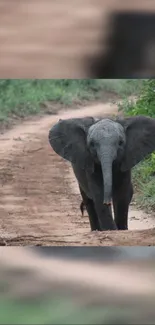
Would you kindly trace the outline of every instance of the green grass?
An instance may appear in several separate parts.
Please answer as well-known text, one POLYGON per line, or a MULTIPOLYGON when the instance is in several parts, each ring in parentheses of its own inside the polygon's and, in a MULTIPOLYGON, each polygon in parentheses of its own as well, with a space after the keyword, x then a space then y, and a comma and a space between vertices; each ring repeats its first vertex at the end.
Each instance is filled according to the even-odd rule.
POLYGON ((78 101, 86 100, 90 101, 95 99, 99 99, 102 96, 103 99, 103 92, 112 92, 121 97, 127 96, 132 94, 136 94, 141 90, 142 80, 113 80, 91 79, 47 79, 43 80, 35 79, 0 79, 0 121, 5 121, 9 116, 16 115, 20 117, 32 114, 36 114, 40 112, 40 105, 46 101, 58 102, 66 106, 70 106, 78 101))
POLYGON ((104 88, 104 90, 111 91, 115 93, 121 97, 126 98, 127 96, 134 95, 139 95, 140 92, 142 88, 143 83, 143 79, 139 80, 139 79, 106 79, 101 81, 104 88))
POLYGON ((154 153, 148 157, 150 158, 145 160, 144 160, 135 167, 134 168, 132 172, 133 182, 136 189, 135 194, 135 200, 139 206, 145 209, 149 212, 150 211, 155 211, 155 168, 154 157, 154 153))
MULTIPOLYGON (((143 208, 149 211, 151 210, 155 211, 155 153, 152 153, 143 161, 133 168, 133 173, 132 171, 134 185, 136 190, 135 191, 135 199, 138 204, 143 208)), ((141 91, 137 101, 136 102, 130 101, 126 98, 121 105, 119 103, 119 109, 123 111, 126 116, 131 116, 142 115, 146 116, 155 117, 155 79, 149 80, 144 80, 141 91)))
POLYGON ((0 324, 25 325, 25 324, 29 325, 46 324, 62 324, 66 325, 77 324, 107 324, 123 324, 127 317, 131 317, 131 313, 129 309, 122 309, 116 306, 111 308, 104 306, 90 306, 92 307, 85 306, 81 306, 76 303, 71 302, 69 299, 59 299, 53 299, 45 300, 39 303, 29 302, 25 303, 19 302, 14 301, 0 300, 0 324))

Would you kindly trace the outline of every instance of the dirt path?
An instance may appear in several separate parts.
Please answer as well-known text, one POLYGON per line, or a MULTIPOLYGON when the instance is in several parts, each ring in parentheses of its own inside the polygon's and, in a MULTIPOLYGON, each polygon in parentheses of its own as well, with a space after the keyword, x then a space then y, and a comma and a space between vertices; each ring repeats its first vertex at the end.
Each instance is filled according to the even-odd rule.
POLYGON ((0 167, 0 180, 1 184, 0 193, 0 236, 4 244, 13 245, 101 245, 155 245, 155 230, 149 230, 155 226, 155 219, 141 211, 138 211, 131 206, 130 211, 129 229, 136 231, 123 232, 91 233, 87 216, 82 219, 79 209, 80 197, 75 178, 72 172, 70 165, 53 152, 48 142, 48 132, 50 127, 54 123, 61 117, 66 118, 90 115, 113 114, 117 114, 117 105, 109 103, 86 107, 77 110, 62 112, 56 116, 48 116, 30 121, 25 122, 4 134, 0 136, 0 152, 1 156, 0 167))

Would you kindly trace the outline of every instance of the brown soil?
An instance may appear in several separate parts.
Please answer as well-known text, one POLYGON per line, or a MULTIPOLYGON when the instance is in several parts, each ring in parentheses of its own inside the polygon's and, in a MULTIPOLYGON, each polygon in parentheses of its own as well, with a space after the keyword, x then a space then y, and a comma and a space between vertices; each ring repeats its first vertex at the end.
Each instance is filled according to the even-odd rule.
POLYGON ((71 169, 70 164, 62 159, 53 152, 48 142, 48 133, 51 126, 60 118, 64 118, 91 115, 108 115, 117 113, 117 105, 108 103, 94 105, 75 110, 60 113, 56 116, 47 116, 30 121, 26 121, 10 130, 0 136, 0 151, 1 155, 0 168, 0 213, 1 217, 0 226, 0 239, 1 245, 54 245, 59 246, 74 245, 104 245, 108 246, 123 245, 155 245, 155 229, 150 229, 155 227, 155 219, 141 211, 136 210, 131 205, 129 219, 129 227, 130 231, 123 232, 107 232, 101 233, 95 232, 91 233, 87 216, 82 218, 80 213, 79 206, 81 200, 76 181, 71 169))

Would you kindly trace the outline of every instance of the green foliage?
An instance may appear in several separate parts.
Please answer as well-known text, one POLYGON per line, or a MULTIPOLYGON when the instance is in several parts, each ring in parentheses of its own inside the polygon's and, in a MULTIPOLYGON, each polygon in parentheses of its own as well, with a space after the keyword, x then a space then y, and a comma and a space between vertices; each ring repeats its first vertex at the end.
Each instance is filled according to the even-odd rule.
POLYGON ((121 111, 125 112, 125 114, 126 116, 131 115, 131 110, 133 114, 134 106, 134 101, 135 100, 126 98, 122 100, 121 103, 118 103, 118 110, 121 111))
POLYGON ((112 308, 107 305, 91 306, 80 305, 71 301, 71 299, 67 299, 62 298, 55 299, 57 298, 48 299, 38 302, 28 302, 7 301, 3 299, 0 300, 0 324, 13 324, 11 325, 18 324, 24 325, 33 324, 62 324, 66 325, 77 324, 93 324, 111 324, 115 325, 120 324, 128 324, 128 319, 135 318, 135 311, 130 308, 123 308, 123 310, 118 306, 113 306, 112 308))
MULTIPOLYGON (((138 190, 138 194, 136 194, 136 199, 139 204, 143 207, 147 208, 155 209, 155 153, 153 153, 134 168, 133 173, 134 184, 138 190)), ((135 116, 140 115, 149 116, 155 118, 155 79, 148 80, 144 80, 143 83, 140 95, 138 99, 135 104, 131 101, 127 100, 122 103, 119 107, 120 110, 123 110, 126 116, 135 116)))
POLYGON ((152 116, 150 117, 155 117, 155 80, 153 79, 145 81, 142 94, 141 95, 138 101, 137 101, 134 113, 134 115, 139 115, 137 114, 152 116))
POLYGON ((155 153, 152 153, 149 157, 137 165, 133 170, 133 180, 137 190, 136 191, 136 200, 139 205, 140 203, 140 206, 148 209, 155 210, 155 153))
POLYGON ((138 95, 141 90, 143 83, 143 79, 139 80, 139 79, 107 79, 103 80, 102 79, 102 84, 103 83, 106 90, 108 91, 112 91, 121 96, 122 98, 122 96, 126 98, 126 96, 133 95, 138 95))
POLYGON ((46 101, 60 102, 61 103, 68 106, 73 104, 75 102, 85 100, 90 100, 103 96, 103 91, 107 91, 112 92, 120 96, 128 95, 134 92, 136 92, 140 89, 141 85, 141 80, 113 80, 91 79, 22 79, 0 79, 0 121, 7 119, 10 115, 14 114, 20 116, 20 117, 31 114, 37 114, 40 110, 40 104, 46 101))
POLYGON ((127 101, 126 105, 122 104, 120 108, 123 109, 126 115, 130 115, 134 116, 139 115, 143 115, 148 116, 155 117, 155 79, 152 79, 148 80, 143 80, 142 86, 139 98, 138 99, 134 105, 134 102, 128 101, 127 101))

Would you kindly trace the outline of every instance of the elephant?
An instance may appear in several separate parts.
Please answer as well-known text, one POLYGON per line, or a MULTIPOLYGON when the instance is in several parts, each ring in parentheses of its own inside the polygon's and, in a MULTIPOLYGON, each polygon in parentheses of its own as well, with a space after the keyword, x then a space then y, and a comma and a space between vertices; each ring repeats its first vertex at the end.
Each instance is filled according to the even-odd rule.
POLYGON ((51 127, 48 137, 50 145, 58 155, 71 163, 73 170, 79 186, 80 193, 88 214, 91 231, 128 230, 128 216, 129 206, 133 196, 133 187, 131 177, 132 168, 155 150, 155 119, 141 115, 132 117, 97 118, 89 116, 82 118, 72 118, 61 120, 51 127), (114 219, 112 213, 112 205, 113 203, 114 219))

